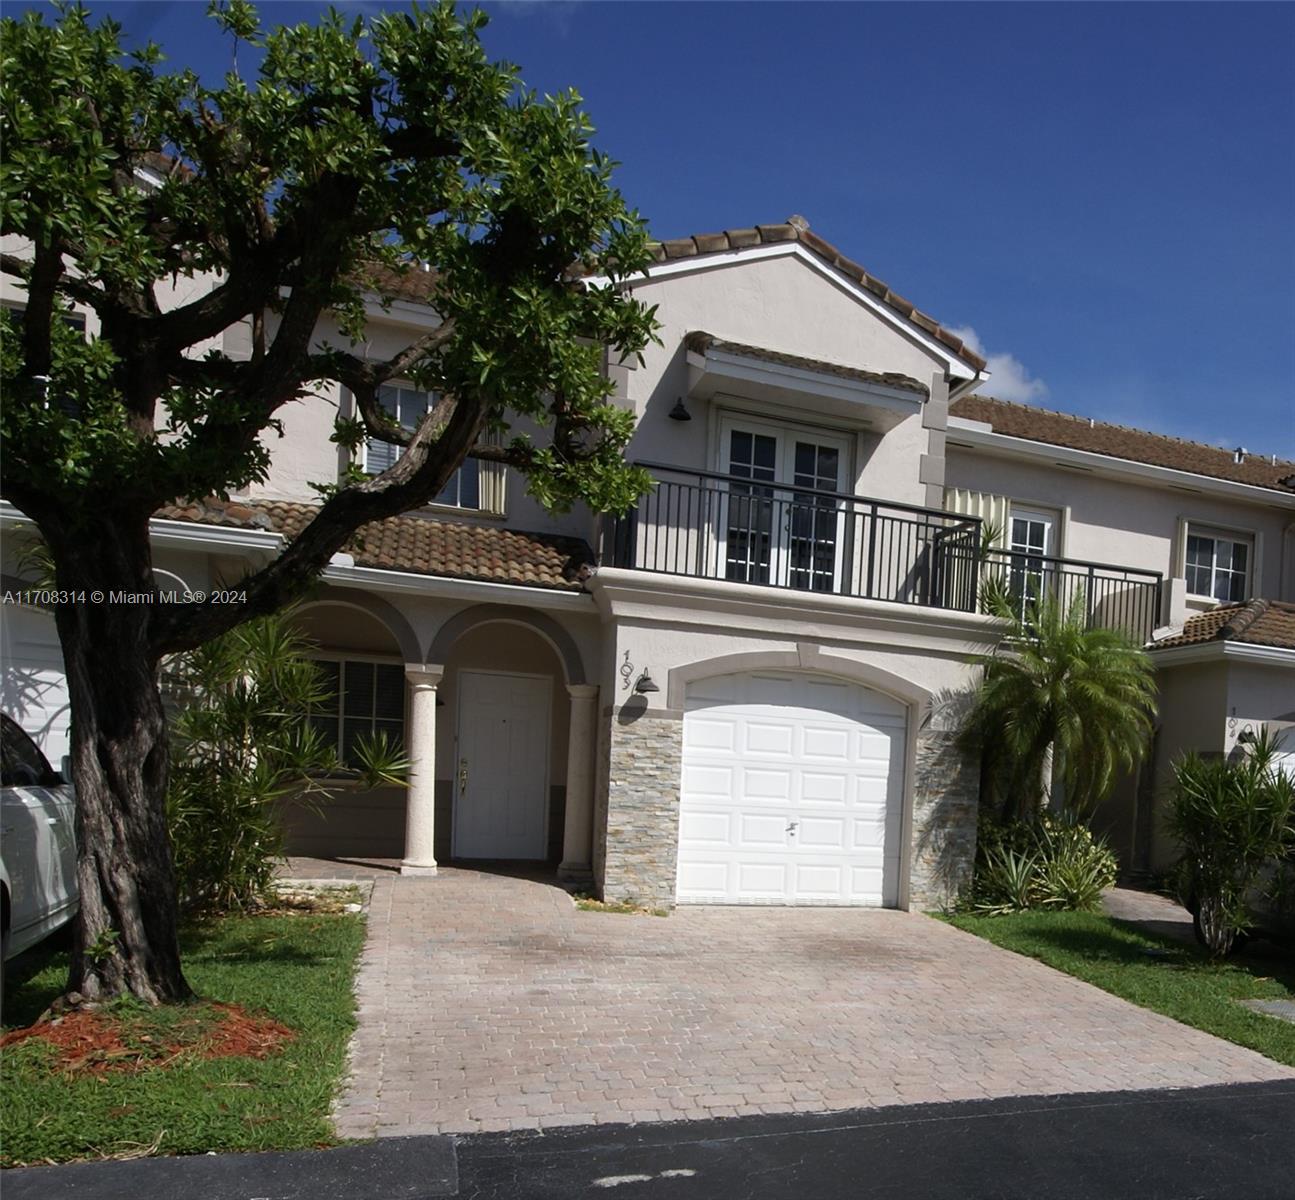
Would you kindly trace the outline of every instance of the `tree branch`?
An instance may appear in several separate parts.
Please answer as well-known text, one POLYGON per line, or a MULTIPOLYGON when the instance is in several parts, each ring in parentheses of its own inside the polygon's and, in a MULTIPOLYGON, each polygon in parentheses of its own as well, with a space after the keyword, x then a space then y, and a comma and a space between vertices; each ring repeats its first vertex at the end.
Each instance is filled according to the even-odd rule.
POLYGON ((195 647, 253 617, 272 612, 299 595, 361 526, 420 507, 441 491, 479 436, 489 405, 484 397, 463 401, 448 397, 422 419, 404 453, 389 470, 372 479, 334 494, 277 559, 237 585, 247 598, 243 605, 184 604, 157 610, 151 633, 152 650, 157 656, 195 647))

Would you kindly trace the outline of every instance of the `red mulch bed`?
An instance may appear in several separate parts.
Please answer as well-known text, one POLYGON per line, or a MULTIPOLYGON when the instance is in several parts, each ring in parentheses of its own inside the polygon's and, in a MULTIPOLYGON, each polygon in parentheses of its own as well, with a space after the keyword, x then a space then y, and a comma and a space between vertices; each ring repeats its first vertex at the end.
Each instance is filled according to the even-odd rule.
POLYGON ((66 1071, 96 1074, 166 1067, 181 1060, 238 1057, 264 1059, 296 1037, 293 1030, 269 1018, 253 1015, 237 1005, 208 1002, 193 1005, 193 1017, 165 1025, 134 1014, 128 1016, 98 1011, 76 1011, 13 1031, 0 1038, 0 1049, 33 1039, 41 1040, 57 1052, 56 1064, 66 1071))

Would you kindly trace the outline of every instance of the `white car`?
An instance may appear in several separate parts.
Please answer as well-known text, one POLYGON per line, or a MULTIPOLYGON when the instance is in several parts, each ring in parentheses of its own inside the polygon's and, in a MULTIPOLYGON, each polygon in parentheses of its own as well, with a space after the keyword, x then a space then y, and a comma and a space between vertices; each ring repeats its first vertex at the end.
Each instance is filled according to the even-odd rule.
POLYGON ((4 960, 30 947, 72 919, 78 908, 73 792, 70 786, 55 772, 33 740, 9 717, 0 713, 0 748, 2 752, 0 787, 0 927, 4 960))

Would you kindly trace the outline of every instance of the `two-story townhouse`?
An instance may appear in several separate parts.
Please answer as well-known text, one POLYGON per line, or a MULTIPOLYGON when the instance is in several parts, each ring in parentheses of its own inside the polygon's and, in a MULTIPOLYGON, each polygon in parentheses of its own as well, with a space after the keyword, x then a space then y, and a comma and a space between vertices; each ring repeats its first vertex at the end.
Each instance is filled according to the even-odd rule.
MULTIPOLYGON (((1283 738, 1285 760, 1295 773, 1295 710, 1295 470, 1292 463, 1241 448, 1230 450, 979 396, 956 401, 950 420, 946 503, 952 508, 986 516, 1011 561, 1028 563, 1051 592, 1065 596, 1082 589, 1101 617, 1122 618, 1117 572, 1093 567, 1093 561, 1136 565, 1164 576, 1158 624, 1147 645, 1157 669, 1160 711, 1153 746, 1138 777, 1124 780, 1096 818, 1130 872, 1162 872, 1172 865, 1177 851, 1161 822, 1174 762, 1187 750, 1230 755, 1266 726, 1283 738)), ((1288 423, 1295 428, 1295 404, 1288 423)))
MULTIPOLYGON (((997 644, 1002 627, 976 610, 979 580, 989 564, 1041 588, 1085 591, 1094 619, 1182 638, 1189 614, 1237 593, 1291 600, 1295 464, 1263 464, 1211 449, 980 399, 985 363, 957 338, 792 218, 788 223, 667 242, 635 293, 658 308, 661 340, 637 364, 607 363, 619 399, 638 420, 629 456, 648 464, 659 485, 622 519, 548 515, 500 468, 469 463, 429 509, 366 528, 298 611, 337 685, 336 708, 316 716, 345 749, 365 730, 399 734, 414 765, 408 790, 345 791, 319 811, 290 810, 292 848, 302 853, 397 858, 408 873, 432 873, 445 860, 552 862, 568 878, 592 877, 607 897, 666 902, 928 905, 945 900, 965 877, 974 845, 978 773, 954 742, 961 701, 976 682, 970 657, 997 644), (1000 548, 980 552, 987 525, 1000 548), (1185 448, 1164 464, 1161 444, 1185 448)), ((231 502, 181 504, 154 522, 158 567, 193 588, 231 581, 273 553, 308 519, 314 483, 333 481, 344 465, 327 436, 350 397, 339 391, 290 410, 268 482, 231 502)), ((60 752, 58 664, 44 616, 6 621, 5 704, 60 752)), ((422 279, 373 280, 396 301, 371 313, 374 355, 435 320, 422 279)), ((1295 649, 1274 645, 1272 661, 1225 662, 1224 704, 1242 666, 1278 683, 1236 704, 1249 722, 1277 720, 1289 711, 1295 649)), ((1179 702, 1167 666, 1164 717, 1155 768, 1199 723, 1193 686, 1179 702)), ((1116 830, 1147 825, 1146 780, 1106 817, 1116 830)), ((395 385, 384 401, 407 421, 435 399, 395 385)), ((371 443, 365 465, 380 469, 391 449, 371 443)))

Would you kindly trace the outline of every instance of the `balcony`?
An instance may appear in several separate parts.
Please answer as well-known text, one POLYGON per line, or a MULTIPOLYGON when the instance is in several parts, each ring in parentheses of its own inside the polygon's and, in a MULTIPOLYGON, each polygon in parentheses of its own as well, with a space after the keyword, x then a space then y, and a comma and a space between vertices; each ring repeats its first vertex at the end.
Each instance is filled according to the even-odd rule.
POLYGON ((765 480, 707 472, 685 472, 656 463, 640 463, 656 477, 656 488, 623 517, 604 519, 599 560, 606 566, 700 579, 722 580, 793 591, 845 596, 968 613, 981 611, 993 591, 1020 605, 1045 595, 1067 605, 1081 595, 1089 624, 1121 629, 1144 642, 1159 623, 1162 576, 1156 572, 1098 563, 1025 555, 982 547, 981 520, 930 509, 765 480))

